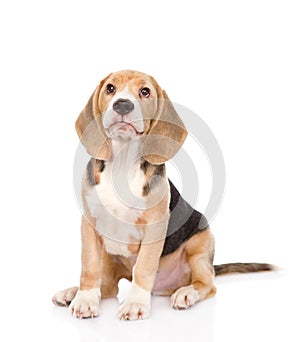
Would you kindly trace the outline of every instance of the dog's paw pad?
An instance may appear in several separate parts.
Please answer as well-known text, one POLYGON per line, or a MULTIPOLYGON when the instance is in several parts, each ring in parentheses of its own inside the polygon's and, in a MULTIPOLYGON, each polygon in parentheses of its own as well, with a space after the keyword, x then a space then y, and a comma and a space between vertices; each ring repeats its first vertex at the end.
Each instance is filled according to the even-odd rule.
POLYGON ((70 308, 71 314, 77 317, 78 318, 93 318, 98 316, 99 314, 100 293, 100 289, 93 289, 89 290, 79 290, 71 303, 70 308))

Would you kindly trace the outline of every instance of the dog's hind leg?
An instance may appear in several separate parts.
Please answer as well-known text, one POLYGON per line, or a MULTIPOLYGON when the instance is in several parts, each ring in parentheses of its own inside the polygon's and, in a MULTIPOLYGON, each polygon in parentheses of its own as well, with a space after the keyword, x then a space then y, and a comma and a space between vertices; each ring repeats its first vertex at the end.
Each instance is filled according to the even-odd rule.
POLYGON ((197 302, 213 296, 216 292, 216 289, 214 285, 214 270, 213 266, 214 244, 214 239, 209 229, 195 235, 187 241, 185 248, 186 258, 191 270, 191 282, 189 285, 182 287, 175 291, 171 297, 171 304, 174 309, 185 309, 191 306, 197 302))

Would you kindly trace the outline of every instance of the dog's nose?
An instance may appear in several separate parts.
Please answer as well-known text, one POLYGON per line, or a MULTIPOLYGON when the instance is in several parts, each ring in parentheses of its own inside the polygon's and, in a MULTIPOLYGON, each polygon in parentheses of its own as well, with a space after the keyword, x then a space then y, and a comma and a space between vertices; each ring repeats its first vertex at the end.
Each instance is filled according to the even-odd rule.
POLYGON ((126 99, 119 99, 113 104, 113 108, 117 113, 121 115, 125 115, 129 113, 134 110, 134 105, 130 100, 126 99))

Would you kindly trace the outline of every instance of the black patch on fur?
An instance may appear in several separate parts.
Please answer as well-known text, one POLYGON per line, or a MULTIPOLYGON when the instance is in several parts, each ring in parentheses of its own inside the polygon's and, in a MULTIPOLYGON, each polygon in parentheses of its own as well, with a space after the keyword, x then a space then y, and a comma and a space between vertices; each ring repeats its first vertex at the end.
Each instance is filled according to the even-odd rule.
POLYGON ((165 164, 159 164, 161 165, 156 165, 156 170, 154 174, 155 175, 161 176, 165 176, 165 164))
POLYGON ((157 179, 159 178, 155 178, 155 176, 159 176, 164 177, 166 172, 165 168, 165 164, 155 165, 151 164, 144 159, 143 159, 141 163, 141 170, 144 172, 145 176, 148 170, 149 174, 149 180, 143 187, 143 196, 147 196, 151 190, 151 188, 155 187, 158 184, 157 179))
POLYGON ((170 180, 169 180, 171 196, 169 207, 171 213, 168 226, 167 235, 161 256, 164 256, 172 253, 186 241, 194 235, 198 233, 206 230, 209 228, 208 223, 205 217, 199 212, 191 207, 181 196, 176 188, 170 180))
POLYGON ((150 163, 146 161, 146 160, 142 158, 141 165, 141 169, 144 173, 145 175, 147 170, 147 169, 150 165, 150 163))
POLYGON ((95 174, 98 170, 100 173, 104 171, 105 167, 105 162, 102 160, 100 160, 93 158, 92 157, 87 165, 87 177, 88 183, 90 186, 94 186, 98 184, 97 183, 95 178, 95 174))
POLYGON ((104 170, 105 168, 105 162, 102 160, 98 160, 99 164, 99 170, 101 174, 104 170))

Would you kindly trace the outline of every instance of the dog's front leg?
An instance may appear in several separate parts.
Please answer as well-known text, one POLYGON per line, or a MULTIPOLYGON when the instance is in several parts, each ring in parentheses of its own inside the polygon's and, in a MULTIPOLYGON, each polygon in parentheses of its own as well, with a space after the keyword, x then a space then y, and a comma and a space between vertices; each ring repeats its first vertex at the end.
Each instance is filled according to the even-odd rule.
POLYGON ((149 244, 142 244, 140 248, 135 266, 133 268, 133 277, 131 289, 128 297, 120 307, 118 312, 120 320, 129 320, 144 319, 149 317, 151 308, 151 293, 154 283, 164 242, 164 240, 160 240, 149 244))
POLYGON ((71 313, 78 318, 85 318, 99 316, 99 307, 101 292, 100 294, 101 277, 100 272, 102 244, 99 236, 93 226, 89 223, 85 217, 82 217, 81 229, 82 247, 82 253, 81 257, 82 261, 82 266, 80 282, 80 287, 75 297, 71 303, 70 306, 71 313))

